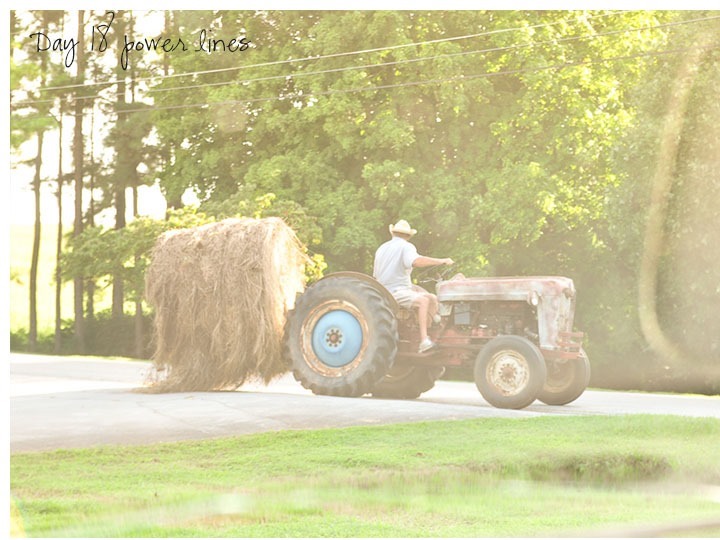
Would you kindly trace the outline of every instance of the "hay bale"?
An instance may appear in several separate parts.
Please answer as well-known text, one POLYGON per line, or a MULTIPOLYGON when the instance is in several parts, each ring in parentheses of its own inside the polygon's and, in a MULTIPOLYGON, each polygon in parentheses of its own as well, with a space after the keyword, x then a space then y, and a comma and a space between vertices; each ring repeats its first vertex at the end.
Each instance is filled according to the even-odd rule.
POLYGON ((279 218, 249 219, 229 219, 199 227, 166 232, 157 240, 146 276, 146 297, 155 310, 154 328, 156 349, 153 358, 156 371, 163 374, 153 386, 152 391, 202 391, 235 388, 250 378, 259 378, 267 382, 290 368, 282 356, 282 337, 287 311, 293 307, 296 294, 304 289, 303 267, 306 257, 294 232, 279 218))

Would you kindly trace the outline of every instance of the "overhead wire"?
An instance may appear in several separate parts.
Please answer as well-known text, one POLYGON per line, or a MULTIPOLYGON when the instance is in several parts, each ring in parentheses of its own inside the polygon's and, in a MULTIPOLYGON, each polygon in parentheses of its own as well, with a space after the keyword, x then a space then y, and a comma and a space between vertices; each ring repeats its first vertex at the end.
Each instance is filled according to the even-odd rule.
POLYGON ((624 29, 595 34, 554 39, 544 41, 518 44, 502 47, 498 47, 469 51, 464 51, 453 53, 447 53, 431 56, 355 66, 349 66, 309 72, 294 72, 289 74, 269 76, 251 79, 235 79, 235 80, 184 86, 163 88, 149 88, 148 93, 166 92, 179 90, 242 84, 271 80, 293 78, 306 76, 348 71, 371 68, 406 64, 410 63, 478 54, 506 51, 552 44, 558 44, 581 40, 595 39, 610 36, 638 31, 652 30, 705 21, 720 18, 719 16, 684 21, 624 29))
MULTIPOLYGON (((697 46, 684 48, 640 53, 628 55, 545 65, 528 68, 523 68, 470 75, 462 75, 451 77, 373 86, 302 93, 283 96, 270 96, 259 98, 236 99, 217 102, 207 102, 192 104, 185 104, 166 106, 149 106, 142 108, 117 111, 113 113, 117 115, 160 110, 173 110, 243 104, 250 104, 271 101, 287 101, 339 94, 353 93, 416 86, 468 81, 478 79, 556 69, 560 69, 636 58, 665 56, 697 50, 697 46)), ((703 48, 708 49, 720 48, 720 45, 703 48)), ((82 113, 83 117, 89 113, 82 113)))
MULTIPOLYGON (((379 63, 351 66, 306 72, 299 72, 248 79, 244 79, 166 88, 151 88, 146 92, 153 93, 221 86, 243 84, 281 79, 286 79, 365 69, 377 68, 411 63, 478 54, 506 51, 552 44, 566 43, 573 41, 595 39, 621 34, 672 27, 711 20, 720 18, 720 16, 713 16, 648 26, 620 29, 597 34, 560 38, 538 42, 524 43, 507 46, 444 54, 379 63)), ((39 100, 22 101, 23 106, 45 103, 52 103, 56 99, 47 99, 39 100)), ((88 96, 73 96, 70 101, 103 98, 101 93, 88 96)))
MULTIPOLYGON (((624 11, 613 11, 615 12, 593 15, 579 16, 571 20, 566 19, 547 23, 540 23, 533 25, 492 30, 471 34, 396 45, 321 55, 309 56, 300 58, 281 60, 207 70, 135 78, 137 82, 201 75, 286 64, 311 61, 379 52, 438 43, 455 41, 504 33, 545 27, 572 22, 610 16, 624 13, 624 11)), ((56 90, 104 85, 112 85, 123 81, 118 79, 109 81, 44 87, 42 91, 56 90)))

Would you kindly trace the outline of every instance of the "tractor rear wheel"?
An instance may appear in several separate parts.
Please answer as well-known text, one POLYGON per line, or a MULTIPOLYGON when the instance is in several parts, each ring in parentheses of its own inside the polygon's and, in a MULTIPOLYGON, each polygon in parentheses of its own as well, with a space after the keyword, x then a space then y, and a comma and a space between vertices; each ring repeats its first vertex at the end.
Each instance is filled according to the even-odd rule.
POLYGON ((547 361, 547 377, 544 386, 538 394, 538 399, 549 405, 565 405, 577 399, 585 390, 589 382, 591 373, 589 360, 584 350, 580 350, 581 355, 578 359, 565 361, 551 360, 547 361))
POLYGON ((295 309, 289 313, 285 333, 285 350, 291 361, 295 378, 305 387, 317 394, 354 397, 369 393, 378 381, 383 378, 393 365, 397 350, 398 335, 396 319, 386 299, 371 285, 359 279, 346 277, 330 277, 319 281, 308 289, 297 299, 295 309))
POLYGON ((404 365, 399 366, 395 365, 387 375, 376 384, 372 391, 373 397, 391 399, 415 399, 425 392, 433 388, 434 384, 445 372, 445 368, 441 366, 436 367, 404 365))
POLYGON ((546 379, 546 367, 544 358, 537 346, 525 338, 513 335, 506 335, 493 338, 482 348, 475 363, 474 374, 476 385, 483 397, 492 405, 499 408, 520 409, 528 406, 536 399, 546 379))

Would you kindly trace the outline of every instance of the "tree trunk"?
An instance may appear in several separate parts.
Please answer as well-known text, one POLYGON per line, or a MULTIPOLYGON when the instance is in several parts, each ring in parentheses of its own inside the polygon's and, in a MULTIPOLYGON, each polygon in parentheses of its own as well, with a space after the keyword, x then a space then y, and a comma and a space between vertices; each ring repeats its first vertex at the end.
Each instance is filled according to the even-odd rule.
MULTIPOLYGON (((123 229, 126 224, 126 199, 125 192, 127 168, 125 165, 127 161, 123 144, 121 139, 116 146, 117 155, 114 184, 114 197, 116 214, 115 229, 123 229)), ((125 74, 119 57, 116 71, 117 75, 117 95, 116 106, 118 131, 122 134, 122 127, 126 122, 126 115, 122 113, 126 103, 125 97, 126 85, 124 80, 125 74)), ((112 304, 112 317, 116 319, 121 318, 124 312, 124 291, 122 275, 116 272, 113 277, 112 304)), ((124 12, 119 10, 116 17, 116 26, 118 50, 122 50, 125 45, 125 28, 124 12)))
MULTIPOLYGON (((137 358, 145 358, 145 339, 142 296, 138 295, 135 302, 134 331, 134 353, 137 358)), ((139 208, 138 179, 136 175, 132 175, 132 192, 133 218, 139 217, 139 208)), ((135 104, 135 71, 133 66, 130 73, 130 92, 131 102, 135 104)), ((134 23, 131 11, 129 32, 132 35, 134 31, 134 23)), ((139 256, 136 255, 134 262, 136 268, 139 263, 139 256)))
MULTIPOLYGON (((44 133, 44 129, 42 128, 37 131, 37 152, 35 160, 35 170, 33 182, 34 202, 35 206, 34 215, 34 232, 29 282, 29 322, 28 341, 29 349, 33 352, 37 350, 37 279, 39 260, 39 256, 41 237, 41 198, 40 194, 42 174, 42 160, 44 133)), ((40 82, 41 88, 45 86, 46 78, 46 58, 43 54, 41 58, 40 69, 40 82)))
POLYGON ((62 190, 63 192, 63 169, 62 165, 63 153, 63 124, 62 109, 61 107, 59 120, 58 169, 57 190, 58 214, 56 246, 55 293, 55 323, 54 346, 54 353, 57 354, 61 353, 62 342, 61 295, 62 286, 61 263, 63 225, 62 219, 63 215, 62 190))
MULTIPOLYGON (((75 197, 74 206, 75 210, 73 236, 77 237, 83 231, 83 166, 84 154, 82 124, 83 120, 83 99, 75 99, 75 118, 73 140, 73 150, 75 197)), ((82 275, 74 275, 74 326, 75 348, 77 353, 84 354, 86 347, 85 325, 83 304, 84 292, 84 281, 82 275)), ((76 80, 78 84, 84 83, 85 58, 83 33, 84 21, 84 11, 79 9, 78 14, 77 47, 77 75, 76 80)), ((80 97, 84 89, 79 88, 76 93, 76 97, 80 97)))
POLYGON ((37 132, 37 154, 35 160, 35 172, 33 182, 33 187, 35 207, 35 215, 34 232, 32 252, 29 282, 29 310, 30 314, 28 340, 29 349, 33 352, 37 350, 37 279, 41 233, 41 218, 40 197, 41 175, 42 157, 44 133, 42 129, 37 132))
MULTIPOLYGON (((182 193, 178 194, 171 194, 165 193, 164 195, 166 199, 166 214, 165 218, 168 219, 168 211, 172 209, 181 209, 184 205, 182 201, 182 193)), ((165 13, 164 26, 165 24, 164 35, 173 35, 173 27, 172 18, 173 12, 170 10, 166 10, 165 13)), ((163 167, 170 163, 172 154, 172 149, 168 144, 160 150, 161 162, 163 167)), ((169 54, 163 54, 163 75, 169 75, 169 54)))
MULTIPOLYGON (((94 221, 95 211, 94 201, 95 175, 96 170, 94 160, 95 117, 95 109, 93 101, 90 118, 90 144, 89 163, 90 167, 89 184, 89 203, 87 223, 91 228, 95 225, 94 221)), ((94 303, 95 287, 95 280, 91 277, 86 280, 86 306, 85 311, 86 315, 86 319, 92 321, 95 317, 94 303)))
MULTIPOLYGON (((145 339, 143 313, 142 298, 137 298, 135 304, 134 330, 135 354, 136 358, 145 358, 145 339)), ((138 186, 134 185, 132 190, 133 196, 133 213, 134 217, 138 217, 138 186)), ((139 257, 135 256, 135 262, 136 268, 139 263, 139 257)))

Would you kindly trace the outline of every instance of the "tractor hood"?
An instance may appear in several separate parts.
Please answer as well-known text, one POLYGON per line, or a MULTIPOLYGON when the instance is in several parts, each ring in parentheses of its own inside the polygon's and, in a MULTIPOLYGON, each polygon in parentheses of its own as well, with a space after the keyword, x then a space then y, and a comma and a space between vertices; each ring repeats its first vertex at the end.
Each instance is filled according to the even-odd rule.
POLYGON ((533 297, 544 298, 562 296, 572 300, 575 296, 575 290, 573 282, 570 278, 551 276, 521 277, 469 278, 457 276, 450 280, 438 283, 436 289, 438 298, 440 302, 497 300, 506 301, 527 301, 531 304, 533 297))
POLYGON ((469 278, 459 275, 450 280, 438 283, 436 288, 438 299, 442 304, 454 302, 500 301, 523 301, 535 307, 538 321, 538 338, 540 347, 547 351, 564 351, 568 345, 567 340, 572 334, 575 305, 575 289, 572 279, 564 277, 507 277, 485 278, 469 278))

